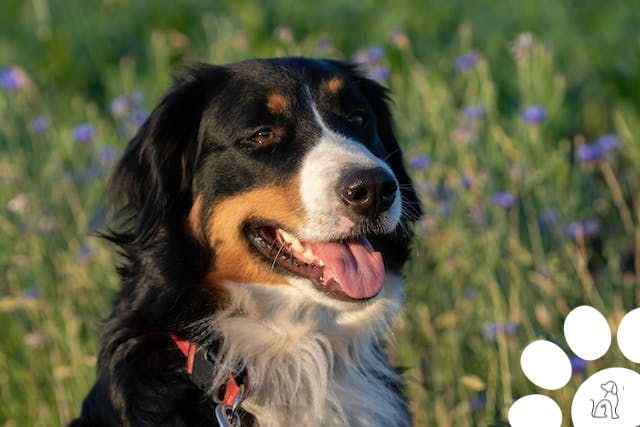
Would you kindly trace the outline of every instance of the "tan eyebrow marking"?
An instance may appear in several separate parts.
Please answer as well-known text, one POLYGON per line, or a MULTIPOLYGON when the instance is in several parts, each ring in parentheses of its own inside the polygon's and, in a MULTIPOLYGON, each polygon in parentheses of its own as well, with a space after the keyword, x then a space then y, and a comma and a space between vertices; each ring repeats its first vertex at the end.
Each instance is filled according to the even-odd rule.
POLYGON ((275 114, 279 114, 283 113, 286 109, 288 104, 287 100, 284 96, 280 94, 275 93, 268 96, 267 101, 267 106, 270 111, 275 114))
POLYGON ((344 84, 344 80, 338 77, 333 77, 325 83, 325 85, 328 91, 335 94, 336 93, 343 88, 344 84))

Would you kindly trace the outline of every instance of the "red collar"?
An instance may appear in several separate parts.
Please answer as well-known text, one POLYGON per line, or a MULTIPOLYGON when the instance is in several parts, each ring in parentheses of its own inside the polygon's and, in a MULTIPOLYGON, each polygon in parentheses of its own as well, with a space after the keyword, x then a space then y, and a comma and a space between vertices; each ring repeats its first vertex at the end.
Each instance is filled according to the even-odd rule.
MULTIPOLYGON (((190 341, 182 339, 171 333, 170 335, 173 341, 186 358, 186 371, 191 376, 193 381, 201 388, 207 390, 210 383, 214 376, 215 365, 206 355, 206 351, 190 341)), ((221 404, 235 409, 247 395, 249 386, 248 377, 246 370, 238 376, 229 375, 224 391, 224 395, 221 404), (241 386, 244 385, 244 390, 241 386)))

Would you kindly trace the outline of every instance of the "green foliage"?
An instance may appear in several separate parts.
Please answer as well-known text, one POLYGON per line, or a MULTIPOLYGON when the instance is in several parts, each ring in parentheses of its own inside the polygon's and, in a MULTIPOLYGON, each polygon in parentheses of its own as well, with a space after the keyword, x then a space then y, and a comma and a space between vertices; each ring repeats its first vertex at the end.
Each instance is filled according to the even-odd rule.
MULTIPOLYGON (((519 367, 519 352, 535 337, 547 337, 567 349, 562 336, 563 317, 574 307, 587 302, 603 312, 614 327, 626 311, 640 304, 640 116, 637 106, 640 102, 640 6, 636 0, 616 0, 606 5, 590 1, 431 1, 401 0, 386 4, 370 0, 348 3, 331 0, 313 3, 276 0, 259 3, 239 1, 5 0, 0 7, 0 323, 0 424, 57 426, 71 420, 94 379, 98 330, 118 286, 113 269, 114 258, 109 248, 88 233, 103 224, 102 196, 109 168, 143 116, 157 101, 181 63, 192 61, 227 62, 258 56, 304 55, 352 58, 364 47, 382 46, 384 55, 377 59, 370 53, 365 66, 393 90, 397 125, 427 215, 418 225, 414 260, 408 267, 408 309, 398 321, 394 360, 406 369, 407 388, 417 425, 449 426, 500 425, 512 400, 537 389, 525 379, 519 367), (602 135, 615 134, 618 146, 604 154, 594 142, 602 135)), ((603 360, 589 363, 564 390, 550 393, 568 414, 573 391, 585 376, 613 363, 625 366, 619 351, 613 350, 603 360)))

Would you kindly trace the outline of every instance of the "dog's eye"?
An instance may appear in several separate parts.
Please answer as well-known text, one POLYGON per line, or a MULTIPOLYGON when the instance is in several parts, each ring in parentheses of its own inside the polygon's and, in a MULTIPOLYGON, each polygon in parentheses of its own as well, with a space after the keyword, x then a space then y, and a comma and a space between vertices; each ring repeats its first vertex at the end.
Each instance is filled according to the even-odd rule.
POLYGON ((367 114, 364 112, 360 111, 356 111, 345 116, 346 120, 352 124, 353 125, 359 127, 363 127, 367 124, 368 118, 367 114))
POLYGON ((276 132, 272 128, 268 127, 262 127, 255 132, 251 137, 250 140, 256 144, 265 146, 271 144, 276 141, 277 137, 276 132))

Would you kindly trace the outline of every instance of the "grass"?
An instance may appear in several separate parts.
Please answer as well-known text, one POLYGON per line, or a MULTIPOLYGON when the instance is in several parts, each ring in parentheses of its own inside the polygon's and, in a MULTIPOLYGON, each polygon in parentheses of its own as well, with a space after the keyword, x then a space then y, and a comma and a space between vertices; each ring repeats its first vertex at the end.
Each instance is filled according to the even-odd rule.
MULTIPOLYGON (((417 426, 482 426, 504 424, 509 405, 518 397, 538 390, 526 380, 519 367, 519 353, 529 341, 544 336, 568 350, 562 336, 563 317, 575 306, 588 303, 601 310, 614 327, 628 310, 640 304, 640 85, 640 8, 637 1, 615 1, 605 7, 593 1, 450 2, 399 0, 392 7, 369 0, 347 3, 332 0, 314 5, 281 0, 258 3, 229 1, 93 1, 5 0, 0 7, 0 87, 0 323, 0 423, 9 426, 62 425, 78 413, 80 402, 94 379, 98 330, 118 286, 109 247, 88 234, 103 224, 102 196, 109 169, 139 122, 170 83, 170 75, 185 61, 227 62, 255 56, 305 55, 353 58, 361 48, 382 47, 384 52, 360 51, 371 72, 392 88, 399 132, 427 213, 419 226, 414 261, 407 267, 408 309, 398 321, 394 360, 406 369, 407 388, 417 426), (616 147, 604 155, 594 143, 603 135, 615 135, 616 147)), ((549 394, 562 406, 566 425, 573 392, 588 375, 609 365, 628 366, 615 346, 604 359, 578 368, 568 387, 549 394)))

